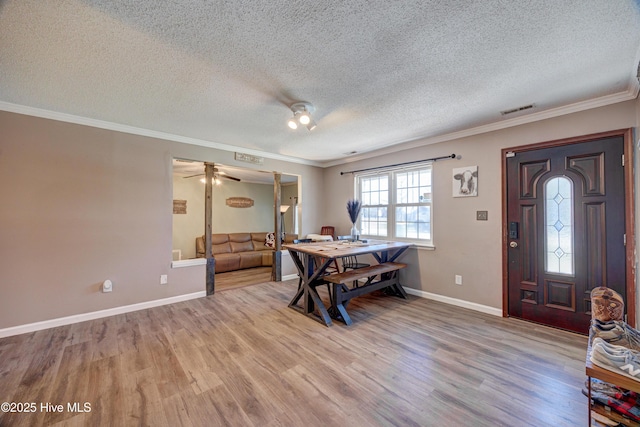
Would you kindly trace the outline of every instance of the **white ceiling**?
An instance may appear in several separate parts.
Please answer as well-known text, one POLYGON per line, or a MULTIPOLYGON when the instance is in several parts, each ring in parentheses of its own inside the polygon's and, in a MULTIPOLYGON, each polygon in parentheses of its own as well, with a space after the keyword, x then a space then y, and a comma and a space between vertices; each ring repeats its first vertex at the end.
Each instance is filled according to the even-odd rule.
POLYGON ((374 0, 191 0, 159 2, 155 0, 0 0, 0 109, 55 112, 87 119, 147 130, 179 140, 286 158, 294 158, 325 166, 374 151, 421 139, 431 143, 464 132, 509 124, 508 117, 552 115, 636 97, 638 90, 637 74, 640 51, 640 8, 634 0, 534 0, 530 1, 374 0), (291 131, 284 122, 292 115, 288 106, 297 101, 309 101, 316 107, 317 129, 291 131), (503 118, 499 112, 535 103, 535 108, 503 118))

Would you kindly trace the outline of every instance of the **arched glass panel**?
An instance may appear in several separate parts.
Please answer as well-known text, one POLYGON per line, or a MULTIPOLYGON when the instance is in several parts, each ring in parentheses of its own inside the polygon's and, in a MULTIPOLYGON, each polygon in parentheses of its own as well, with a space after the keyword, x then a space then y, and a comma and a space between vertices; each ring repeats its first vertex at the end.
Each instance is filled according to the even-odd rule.
POLYGON ((544 189, 545 197, 545 272, 572 275, 574 274, 574 227, 573 198, 573 185, 571 180, 563 176, 553 178, 546 182, 544 189))

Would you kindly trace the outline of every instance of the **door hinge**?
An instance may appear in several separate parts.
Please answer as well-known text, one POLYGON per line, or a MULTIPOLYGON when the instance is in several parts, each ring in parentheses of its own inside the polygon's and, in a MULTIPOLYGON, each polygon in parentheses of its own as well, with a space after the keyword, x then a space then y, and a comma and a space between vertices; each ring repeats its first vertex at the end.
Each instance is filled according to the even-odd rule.
POLYGON ((626 234, 627 233, 623 234, 623 245, 626 246, 627 241, 626 234))
POLYGON ((622 165, 624 168, 625 164, 625 156, 626 155, 622 154, 622 165))
POLYGON ((505 156, 507 158, 515 157, 516 153, 515 155, 515 152, 507 152, 505 156))

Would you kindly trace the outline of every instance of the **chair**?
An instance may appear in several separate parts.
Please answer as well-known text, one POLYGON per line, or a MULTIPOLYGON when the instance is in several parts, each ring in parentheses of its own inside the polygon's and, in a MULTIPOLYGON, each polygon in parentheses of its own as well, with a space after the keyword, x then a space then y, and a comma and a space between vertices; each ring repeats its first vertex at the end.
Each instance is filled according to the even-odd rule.
MULTIPOLYGON (((352 256, 342 257, 343 272, 349 269, 355 269, 362 268, 370 266, 371 264, 358 262, 357 256, 352 256)), ((350 234, 345 236, 337 236, 337 240, 351 240, 350 234)))
POLYGON ((322 225, 320 234, 323 235, 328 235, 332 236, 333 239, 335 239, 335 227, 331 226, 323 226, 322 225))

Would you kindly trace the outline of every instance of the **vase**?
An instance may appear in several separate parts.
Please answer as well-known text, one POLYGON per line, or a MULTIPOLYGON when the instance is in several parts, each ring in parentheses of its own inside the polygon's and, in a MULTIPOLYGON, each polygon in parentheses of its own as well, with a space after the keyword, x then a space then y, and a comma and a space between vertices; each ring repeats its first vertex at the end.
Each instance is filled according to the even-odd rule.
POLYGON ((359 240, 360 235, 355 223, 352 225, 351 232, 351 240, 355 242, 355 241, 359 240))

